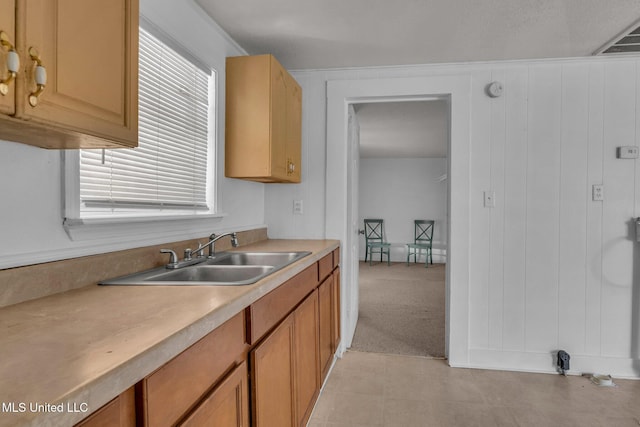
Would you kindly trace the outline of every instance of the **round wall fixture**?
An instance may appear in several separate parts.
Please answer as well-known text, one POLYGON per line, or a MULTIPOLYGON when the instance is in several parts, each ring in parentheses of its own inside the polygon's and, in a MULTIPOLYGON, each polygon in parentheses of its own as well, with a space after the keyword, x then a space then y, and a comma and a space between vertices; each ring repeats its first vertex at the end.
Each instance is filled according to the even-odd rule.
POLYGON ((493 82, 489 83, 486 88, 486 92, 489 97, 496 98, 501 96, 503 92, 503 84, 497 81, 493 82))

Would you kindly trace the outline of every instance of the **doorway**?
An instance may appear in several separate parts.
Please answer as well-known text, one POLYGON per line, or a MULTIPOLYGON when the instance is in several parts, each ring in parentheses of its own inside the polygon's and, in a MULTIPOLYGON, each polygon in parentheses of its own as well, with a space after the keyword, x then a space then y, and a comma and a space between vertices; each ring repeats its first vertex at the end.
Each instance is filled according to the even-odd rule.
POLYGON ((351 146, 358 147, 359 154, 357 183, 359 228, 366 218, 382 218, 384 222, 385 240, 390 243, 391 266, 376 256, 373 263, 365 263, 364 235, 359 240, 359 314, 351 349, 370 352, 444 358, 445 316, 445 279, 447 212, 447 159, 449 140, 449 107, 447 99, 419 100, 354 104, 349 119, 351 146), (424 255, 406 264, 406 243, 414 241, 414 219, 434 219, 432 263, 426 269, 424 255))
POLYGON ((348 110, 355 104, 377 102, 447 99, 451 116, 447 188, 448 202, 447 257, 448 261, 445 276, 445 353, 451 365, 464 364, 468 359, 468 281, 469 192, 470 102, 471 84, 469 76, 444 77, 399 78, 334 81, 329 81, 327 86, 327 144, 326 205, 325 226, 327 238, 338 238, 345 249, 341 252, 342 280, 341 286, 342 306, 342 337, 340 353, 351 346, 358 318, 358 222, 355 214, 352 181, 354 177, 352 166, 354 151, 348 143, 348 110))

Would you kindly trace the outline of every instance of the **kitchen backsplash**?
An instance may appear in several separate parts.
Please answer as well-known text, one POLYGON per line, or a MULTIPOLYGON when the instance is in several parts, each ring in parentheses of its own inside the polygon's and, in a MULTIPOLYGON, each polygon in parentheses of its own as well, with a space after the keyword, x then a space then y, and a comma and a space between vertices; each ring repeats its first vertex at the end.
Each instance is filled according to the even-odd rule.
MULTIPOLYGON (((95 284, 102 280, 133 273, 160 266, 168 262, 168 255, 159 253, 161 248, 169 248, 181 255, 186 248, 196 248, 199 240, 195 239, 107 253, 26 266, 0 270, 0 307, 11 305, 30 300, 95 284)), ((241 246, 267 239, 267 228, 261 228, 252 230, 238 232, 238 241, 241 246)), ((223 251, 231 248, 230 240, 225 238, 216 243, 216 251, 223 251)), ((206 236, 199 241, 206 241, 206 236)))

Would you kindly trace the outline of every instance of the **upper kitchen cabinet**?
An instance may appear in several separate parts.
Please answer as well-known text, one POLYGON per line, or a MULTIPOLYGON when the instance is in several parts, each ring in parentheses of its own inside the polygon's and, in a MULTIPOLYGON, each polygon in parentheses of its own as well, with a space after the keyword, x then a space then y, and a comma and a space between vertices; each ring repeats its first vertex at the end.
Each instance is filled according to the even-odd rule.
POLYGON ((226 115, 225 176, 261 182, 278 182, 299 183, 301 175, 301 120, 302 90, 295 80, 272 55, 260 55, 227 58, 226 67, 226 115))
POLYGON ((19 65, 19 58, 15 48, 15 13, 5 13, 5 11, 10 11, 15 10, 15 0, 0 0, 0 31, 0 114, 14 114, 15 110, 15 77, 17 73, 19 65))
MULTIPOLYGON (((138 42, 139 8, 138 0, 18 0, 12 1, 0 0, 0 24, 10 29, 10 24, 4 21, 15 17, 15 46, 19 55, 20 67, 10 92, 15 92, 14 111, 2 109, 0 116, 0 139, 21 142, 46 148, 103 148, 136 147, 138 138, 138 42)), ((9 49, 3 41, 1 60, 6 59, 9 49)), ((0 76, 7 71, 7 65, 0 65, 0 76)))

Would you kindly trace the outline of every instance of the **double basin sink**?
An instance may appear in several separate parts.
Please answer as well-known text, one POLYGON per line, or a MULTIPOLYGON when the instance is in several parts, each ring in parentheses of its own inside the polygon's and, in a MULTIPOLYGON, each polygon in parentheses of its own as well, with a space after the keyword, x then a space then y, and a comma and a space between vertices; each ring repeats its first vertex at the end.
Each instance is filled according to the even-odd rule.
POLYGON ((211 258, 204 258, 196 264, 175 269, 169 269, 162 267, 130 275, 120 277, 100 282, 101 285, 200 285, 213 286, 220 285, 227 286, 252 284, 269 275, 310 254, 312 252, 222 252, 211 258))

